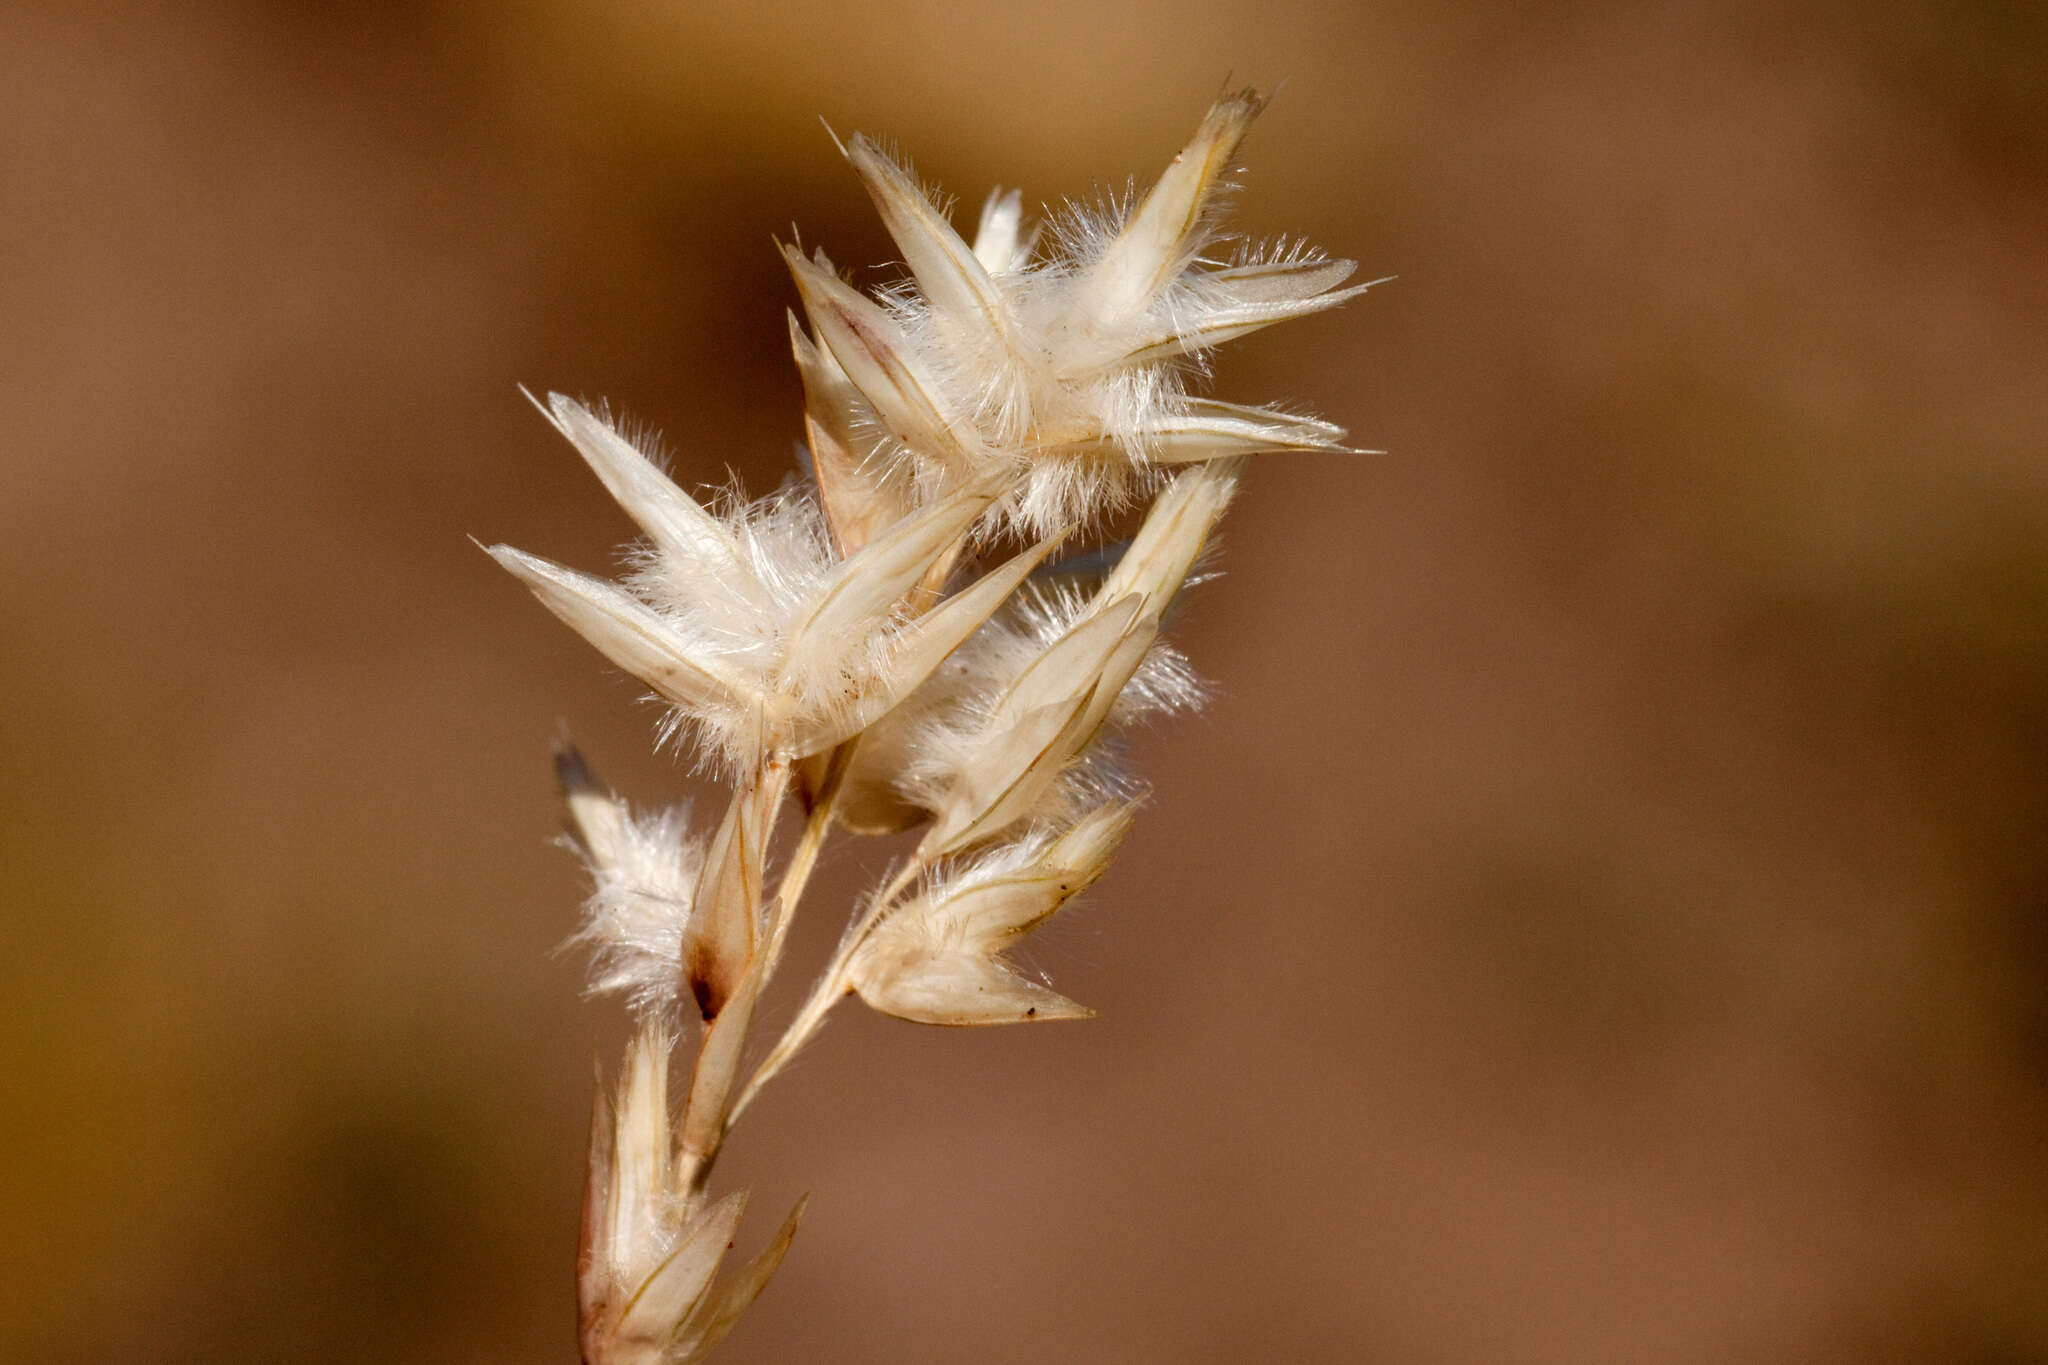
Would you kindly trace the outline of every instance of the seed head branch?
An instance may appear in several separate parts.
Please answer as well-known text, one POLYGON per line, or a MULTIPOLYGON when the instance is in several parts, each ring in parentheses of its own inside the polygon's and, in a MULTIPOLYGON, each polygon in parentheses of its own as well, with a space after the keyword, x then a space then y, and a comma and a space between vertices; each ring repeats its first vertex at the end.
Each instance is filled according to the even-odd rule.
POLYGON ((1251 89, 1220 99, 1146 194, 1029 222, 1018 191, 995 191, 965 238, 903 160, 858 133, 836 144, 872 200, 906 273, 863 290, 819 251, 782 247, 800 309, 787 324, 803 391, 810 476, 761 499, 692 497, 606 413, 557 394, 533 401, 643 533, 618 579, 595 576, 501 544, 488 551, 550 610, 667 707, 656 742, 684 747, 730 788, 708 825, 683 805, 638 812, 604 786, 572 746, 557 755, 572 843, 592 879, 577 940, 591 949, 591 992, 621 995, 638 1024, 616 1087, 594 1110, 579 1267, 580 1340, 586 1365, 679 1365, 704 1359, 756 1299, 789 1247, 803 1204, 746 1266, 724 1269, 747 1196, 710 1197, 709 1177, 736 1120, 848 995, 892 1016, 925 1024, 986 1025, 1087 1017, 1093 1012, 1019 969, 1006 951, 1102 877, 1147 794, 1121 763, 1118 735, 1136 721, 1198 705, 1201 687, 1163 630, 1253 454, 1343 451, 1340 428, 1281 408, 1222 401, 1200 392, 1214 347, 1261 328, 1327 310, 1362 293, 1351 264, 1290 241, 1219 250, 1238 148, 1266 99, 1251 89), (783 1033, 740 1084, 753 1023, 830 835, 915 834, 914 850, 858 909, 783 1033), (779 812, 794 789, 805 815, 772 894, 767 888, 779 812), (679 1110, 667 1080, 682 1035, 695 1036, 695 1056, 679 1110), (1144 509, 1129 545, 1100 544, 1112 517, 1144 509))

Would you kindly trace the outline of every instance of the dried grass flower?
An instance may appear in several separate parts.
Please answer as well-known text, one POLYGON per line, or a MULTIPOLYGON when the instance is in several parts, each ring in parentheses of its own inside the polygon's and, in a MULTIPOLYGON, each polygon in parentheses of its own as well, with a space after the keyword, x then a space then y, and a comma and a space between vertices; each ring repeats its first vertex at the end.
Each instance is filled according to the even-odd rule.
POLYGON ((1356 268, 1296 242, 1244 247, 1223 264, 1203 254, 1218 240, 1232 158, 1265 100, 1249 90, 1220 101, 1154 187, 1132 206, 1068 207, 1045 233, 1025 224, 1016 192, 992 194, 972 245, 960 237, 904 164, 857 135, 843 146, 905 260, 911 277, 868 297, 841 280, 824 253, 784 248, 817 343, 805 369, 827 372, 809 396, 834 428, 849 433, 856 460, 880 460, 927 489, 947 488, 1008 465, 1004 511, 1034 535, 1128 504, 1162 467, 1264 451, 1340 449, 1341 429, 1273 407, 1249 407, 1190 395, 1187 382, 1213 347, 1257 329, 1334 306, 1371 286, 1340 287, 1356 268))
POLYGON ((991 195, 969 242, 902 161, 859 135, 840 145, 902 254, 906 277, 869 294, 844 281, 823 253, 784 248, 807 325, 790 316, 791 344, 804 387, 810 478, 762 499, 692 496, 603 412, 556 394, 539 406, 644 534, 615 580, 588 574, 503 545, 488 551, 561 619, 668 706, 661 733, 731 788, 722 815, 698 825, 685 805, 637 812, 599 783, 573 747, 557 755, 571 837, 592 878, 581 930, 594 992, 622 994, 638 1025, 615 1096, 599 1098, 593 1120, 579 1278, 582 1353, 588 1365, 700 1361, 756 1298, 789 1247, 802 1206, 741 1270, 723 1273, 746 1196, 709 1197, 711 1169, 740 1115, 849 994, 899 1019, 952 1026, 1082 1018, 1091 1012, 1018 968, 1005 951, 1103 876, 1144 795, 1113 753, 1120 727, 1196 705, 1200 686, 1162 630, 1231 500, 1249 454, 1341 449, 1342 431, 1317 419, 1195 395, 1212 347, 1358 296, 1350 264, 1286 242, 1214 259, 1235 151, 1265 100, 1248 90, 1220 100, 1148 193, 1028 223, 1016 190, 991 195), (747 1065, 754 1010, 780 965, 790 924, 829 836, 922 829, 913 849, 860 905, 781 1036, 747 1065), (1099 573, 1046 575, 1048 558, 1137 500, 1149 504, 1129 545, 1102 547, 1099 573), (670 1097, 669 1056, 685 1031, 697 1052, 680 1104, 670 1097), (779 812, 795 793, 804 817, 796 843, 771 860, 779 812))

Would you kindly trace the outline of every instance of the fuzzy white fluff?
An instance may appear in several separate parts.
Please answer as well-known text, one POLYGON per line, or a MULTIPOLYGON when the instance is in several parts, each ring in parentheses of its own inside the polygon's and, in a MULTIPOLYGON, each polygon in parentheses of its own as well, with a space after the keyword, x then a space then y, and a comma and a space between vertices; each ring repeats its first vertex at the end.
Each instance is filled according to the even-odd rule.
POLYGON ((726 773, 737 773, 765 751, 800 755, 832 746, 864 727, 923 680, 1057 542, 1048 538, 937 608, 919 615, 902 611, 903 598, 948 557, 995 496, 994 487, 959 489, 901 517, 849 558, 840 559, 814 491, 797 485, 751 503, 731 494, 707 508, 679 488, 602 414, 554 394, 546 411, 646 535, 621 586, 503 545, 489 551, 559 616, 619 665, 673 704, 664 738, 686 731, 704 757, 726 773))
MULTIPOLYGON (((1007 738, 995 720, 996 706, 1023 671, 1090 614, 1093 599, 1072 587, 1023 591, 965 645, 915 699, 890 718, 891 733, 878 736, 886 753, 892 741, 902 760, 895 783, 900 794, 924 810, 939 810, 963 775, 988 765, 1007 738)), ((1023 819, 1038 825, 1063 825, 1104 799, 1137 795, 1142 789, 1120 763, 1115 733, 1147 720, 1200 706, 1203 685, 1184 655, 1169 642, 1155 639, 1111 708, 1105 729, 1068 762, 1023 819)))
POLYGON ((1000 954, 1099 878, 1130 825, 1136 802, 1112 800, 1086 812, 1057 834, 1041 827, 968 859, 954 860, 923 880, 917 895, 884 917, 850 967, 851 983, 871 1006, 897 1016, 931 1024, 970 1025, 1085 1017, 1092 1012, 1016 971, 1000 954))
POLYGON ((838 278, 822 254, 786 253, 819 343, 836 361, 856 397, 839 419, 865 441, 864 458, 906 467, 927 492, 989 467, 1009 467, 1005 512, 1032 535, 1120 509, 1155 487, 1158 467, 1267 450, 1341 449, 1341 429, 1275 408, 1245 407, 1197 397, 1188 391, 1210 348, 1264 326, 1334 306, 1370 287, 1338 288, 1355 268, 1294 241, 1240 249, 1224 264, 1206 256, 1220 238, 1220 208, 1234 151, 1264 101, 1247 92, 1221 101, 1150 193, 1093 209, 1071 206, 1054 216, 1042 255, 1015 192, 991 196, 972 246, 959 237, 906 165, 857 135, 844 147, 903 254, 911 276, 866 298, 838 278))
MULTIPOLYGON (((584 816, 572 844, 583 858, 593 883, 585 904, 583 926, 572 942, 587 945, 592 951, 591 993, 622 995, 636 1015, 651 1020, 665 1019, 673 1012, 683 977, 683 947, 704 852, 702 840, 690 835, 687 804, 635 816, 622 802, 610 800, 609 818, 584 816)), ((610 799, 585 796, 586 803, 610 799)))

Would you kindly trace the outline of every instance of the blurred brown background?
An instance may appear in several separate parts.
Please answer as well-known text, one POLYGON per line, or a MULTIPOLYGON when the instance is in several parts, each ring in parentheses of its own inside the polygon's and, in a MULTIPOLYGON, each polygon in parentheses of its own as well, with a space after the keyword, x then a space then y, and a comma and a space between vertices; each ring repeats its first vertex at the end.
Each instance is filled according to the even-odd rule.
MULTIPOLYGON (((1157 173, 1228 77, 1288 85, 1246 145, 1245 231, 1299 233, 1398 281, 1345 310, 1242 343, 1219 367, 1222 397, 1300 400, 1387 456, 1263 461, 1181 634, 1219 700, 1138 746, 1158 797, 1115 872, 1032 959, 1104 1017, 1089 1025, 952 1034, 847 1011, 741 1129, 723 1181, 757 1188, 752 1240, 804 1189, 813 1211, 784 1271, 723 1358, 741 1362, 2016 1362, 2048 1360, 2048 115, 2045 11, 2028 4, 1491 6, 1258 3, 782 6, 606 0, 132 4, 0 9, 0 557, 0 1009, 0 1356, 31 1362, 571 1360, 570 1260, 590 1069, 621 1031, 559 944, 581 890, 557 828, 545 751, 559 722, 637 799, 689 786, 645 749, 654 714, 468 543, 472 533, 598 569, 629 528, 514 383, 607 398, 667 435, 685 478, 773 486, 800 431, 772 237, 792 224, 875 281, 892 252, 818 122, 895 136, 971 211, 997 181, 1039 202, 1157 173)), ((810 961, 873 866, 841 853, 811 912, 810 961)))

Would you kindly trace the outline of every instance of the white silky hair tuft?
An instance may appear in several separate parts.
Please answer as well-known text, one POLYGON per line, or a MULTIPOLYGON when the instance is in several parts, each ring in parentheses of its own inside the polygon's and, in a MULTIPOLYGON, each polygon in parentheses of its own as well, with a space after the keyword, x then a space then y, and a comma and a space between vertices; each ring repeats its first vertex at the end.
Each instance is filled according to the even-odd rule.
POLYGON ((637 816, 618 802, 620 816, 602 850, 570 840, 583 857, 594 883, 585 903, 583 927, 570 941, 592 950, 590 993, 621 995, 636 1016, 649 1020, 662 1020, 674 1010, 681 985, 684 935, 692 915, 694 890, 703 864, 703 842, 690 834, 688 804, 680 804, 637 816))

